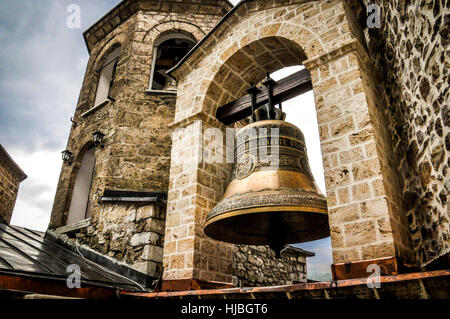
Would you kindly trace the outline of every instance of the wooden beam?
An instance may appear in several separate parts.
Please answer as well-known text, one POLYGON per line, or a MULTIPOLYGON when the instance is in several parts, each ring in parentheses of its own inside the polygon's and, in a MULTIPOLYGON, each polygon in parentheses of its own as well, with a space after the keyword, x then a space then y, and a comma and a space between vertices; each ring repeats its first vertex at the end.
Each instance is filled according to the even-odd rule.
MULTIPOLYGON (((333 283, 329 281, 292 284, 294 285, 255 287, 215 289, 175 291, 151 292, 133 292, 121 290, 119 295, 140 298, 188 298, 197 299, 201 296, 213 299, 249 299, 249 295, 253 293, 257 299, 263 299, 268 297, 281 299, 290 296, 293 298, 311 298, 311 292, 327 289, 328 294, 333 296, 340 292, 341 295, 352 294, 348 297, 354 298, 356 294, 361 294, 362 289, 371 289, 367 287, 367 278, 356 278, 358 279, 338 280, 333 283)), ((381 275, 380 280, 381 286, 392 287, 404 298, 417 298, 415 292, 410 289, 412 285, 417 287, 420 280, 429 280, 428 286, 434 289, 435 293, 435 298, 449 298, 448 287, 450 283, 450 270, 439 270, 435 271, 392 275, 381 275), (439 281, 439 285, 435 284, 439 281)), ((392 294, 388 292, 386 298, 393 298, 392 294)), ((381 295, 385 289, 379 289, 381 295)), ((383 294, 379 297, 383 298, 383 294)))
POLYGON ((161 287, 156 288, 156 291, 189 291, 194 290, 215 289, 220 289, 233 288, 234 286, 229 283, 218 282, 212 281, 206 281, 194 279, 180 279, 178 280, 163 280, 161 283, 161 287))
POLYGON ((346 263, 332 264, 332 274, 333 280, 343 280, 359 278, 365 278, 371 275, 373 273, 367 271, 369 265, 375 264, 380 266, 381 275, 395 275, 399 273, 399 269, 400 265, 398 258, 393 256, 394 257, 389 257, 377 259, 366 260, 346 263))
POLYGON ((73 232, 79 230, 83 228, 87 228, 91 223, 91 218, 87 218, 87 219, 82 220, 72 224, 63 226, 56 229, 55 232, 55 233, 59 234, 63 234, 73 232))
MULTIPOLYGON (((278 83, 274 87, 274 103, 277 104, 281 102, 284 102, 297 96, 312 90, 312 84, 310 74, 307 69, 304 69, 276 82, 278 83)), ((217 119, 226 125, 228 125, 245 118, 251 115, 251 99, 249 95, 246 95, 238 99, 225 105, 219 107, 216 114, 217 119)), ((257 107, 268 102, 268 95, 267 88, 263 88, 257 96, 257 107)))

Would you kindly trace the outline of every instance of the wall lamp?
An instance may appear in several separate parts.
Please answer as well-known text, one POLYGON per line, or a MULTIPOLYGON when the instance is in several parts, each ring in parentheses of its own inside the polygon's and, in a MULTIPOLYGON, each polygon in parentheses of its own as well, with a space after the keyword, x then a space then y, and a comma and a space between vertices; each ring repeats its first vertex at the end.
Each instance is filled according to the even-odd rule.
POLYGON ((97 130, 94 134, 93 132, 93 141, 95 146, 100 146, 102 149, 104 146, 103 141, 105 136, 106 135, 98 131, 97 130))
POLYGON ((73 153, 68 150, 64 150, 63 152, 62 150, 62 158, 63 162, 69 164, 69 165, 72 164, 73 154, 73 153))

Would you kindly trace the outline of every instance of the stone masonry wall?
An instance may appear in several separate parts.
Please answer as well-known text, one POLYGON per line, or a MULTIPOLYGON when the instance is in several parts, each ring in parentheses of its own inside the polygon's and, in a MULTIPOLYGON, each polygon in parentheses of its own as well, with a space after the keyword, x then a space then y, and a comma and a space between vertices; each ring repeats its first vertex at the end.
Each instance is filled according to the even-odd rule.
POLYGON ((235 245, 233 264, 233 281, 236 286, 246 286, 244 287, 271 285, 287 285, 307 281, 306 264, 306 255, 293 249, 287 249, 281 253, 281 259, 276 259, 273 251, 269 248, 265 246, 257 246, 235 245))
POLYGON ((172 93, 156 93, 148 92, 153 54, 153 42, 167 32, 180 32, 190 34, 198 41, 219 22, 229 5, 224 1, 211 2, 207 1, 125 1, 85 33, 90 56, 74 118, 75 123, 72 127, 66 149, 74 153, 74 161, 71 165, 63 164, 53 207, 50 228, 55 228, 65 225, 75 179, 83 154, 92 144, 92 134, 97 130, 105 134, 104 148, 96 147, 96 160, 90 198, 90 226, 76 233, 75 237, 80 243, 88 245, 97 251, 129 264, 138 269, 152 275, 161 271, 165 212, 164 204, 157 209, 147 206, 141 207, 137 204, 102 204, 98 200, 105 190, 123 190, 153 192, 167 192, 169 181, 171 130, 169 126, 174 117, 176 95, 172 93), (99 75, 99 70, 108 53, 118 46, 121 47, 115 78, 110 95, 112 99, 99 108, 93 109, 99 75))
POLYGON ((19 188, 19 184, 21 180, 20 175, 16 171, 11 165, 10 161, 7 159, 5 154, 0 150, 0 218, 9 223, 11 219, 17 196, 19 188))
MULTIPOLYGON (((267 72, 272 72, 287 66, 304 64, 311 74, 319 125, 327 191, 327 197, 334 263, 342 263, 408 254, 407 246, 409 233, 401 222, 402 210, 388 203, 396 203, 397 196, 396 184, 390 181, 398 177, 389 170, 390 142, 385 131, 385 119, 379 116, 377 109, 381 106, 375 86, 376 79, 372 77, 374 66, 370 63, 361 35, 363 31, 355 28, 354 18, 344 1, 286 1, 253 1, 244 3, 177 69, 173 73, 179 81, 175 125, 181 128, 192 127, 200 123, 194 134, 201 134, 201 127, 216 127, 223 130, 223 125, 216 120, 215 114, 218 107, 244 94, 251 82, 258 83, 267 72)), ((188 227, 195 230, 188 236, 194 236, 193 255, 213 257, 208 242, 196 229, 201 229, 207 212, 216 204, 226 183, 214 183, 227 167, 222 163, 215 163, 208 166, 198 167, 196 172, 188 171, 183 167, 171 165, 171 176, 175 181, 169 188, 169 205, 174 205, 173 211, 168 211, 168 221, 172 213, 174 217, 166 232, 177 228, 188 227), (181 187, 196 186, 196 193, 188 207, 180 198, 170 199, 171 193, 179 192, 181 188, 176 183, 178 177, 189 176, 181 187), (211 192, 203 192, 203 185, 219 186, 211 192), (187 221, 180 218, 188 209, 191 216, 187 221), (206 243, 195 247, 195 240, 206 243)), ((221 268, 207 269, 208 264, 194 260, 194 264, 184 264, 181 272, 177 263, 169 264, 166 273, 171 279, 194 270, 199 274, 198 279, 220 277, 221 268)), ((172 157, 186 153, 186 145, 180 143, 172 147, 172 157)), ((201 141, 191 140, 187 146, 194 150, 201 147, 201 141)), ((181 254, 174 244, 169 254, 181 254)))
POLYGON ((450 251, 450 220, 447 196, 450 189, 449 169, 450 163, 450 140, 449 75, 450 65, 449 61, 450 1, 446 0, 390 1, 365 1, 365 3, 377 3, 382 9, 381 28, 367 30, 367 38, 371 53, 385 86, 380 89, 385 92, 384 111, 389 120, 388 127, 391 133, 395 156, 392 163, 400 175, 403 204, 412 237, 417 264, 424 265, 450 251))
POLYGON ((161 274, 162 270, 162 263, 165 217, 165 207, 158 205, 116 204, 106 204, 101 207, 99 219, 98 223, 90 226, 73 235, 69 234, 68 239, 90 247, 103 254, 113 258, 118 261, 130 265, 137 270, 150 275, 157 276, 161 274))
MULTIPOLYGON (((72 127, 67 148, 75 154, 74 164, 63 166, 53 209, 51 227, 64 226, 74 180, 84 151, 91 146, 92 133, 98 129, 106 135, 104 148, 96 148, 96 162, 91 197, 91 225, 69 236, 72 241, 77 241, 115 259, 151 275, 158 275, 161 271, 165 223, 165 206, 142 205, 132 204, 100 204, 97 200, 105 189, 147 191, 167 191, 169 183, 169 168, 172 130, 169 126, 175 114, 175 95, 148 92, 154 41, 162 34, 173 31, 188 33, 194 36, 198 41, 217 24, 224 11, 217 6, 197 1, 193 6, 177 3, 139 1, 139 9, 133 14, 125 10, 132 10, 134 4, 112 13, 110 22, 103 19, 88 32, 87 36, 91 57, 88 64, 74 120, 78 123, 72 127), (114 100, 89 114, 84 113, 93 107, 98 76, 98 69, 106 55, 119 45, 121 49, 111 96, 114 100), (116 23, 118 18, 124 21, 120 24, 116 23)), ((190 254, 191 239, 177 240, 178 236, 184 236, 192 231, 187 227, 180 227, 166 234, 166 250, 175 243, 184 253, 167 259, 168 265, 190 263, 184 256, 190 254)), ((205 259, 211 269, 223 270, 225 266, 231 269, 233 254, 223 250, 222 258, 218 259, 214 257, 205 259)), ((177 194, 185 205, 194 191, 194 187, 185 187, 177 194)), ((213 181, 205 182, 204 193, 212 192, 220 184, 219 176, 213 181)), ((166 224, 172 225, 174 217, 169 217, 166 224)), ((187 213, 182 217, 186 220, 191 216, 187 213)), ((173 181, 182 186, 183 180, 173 181)), ((214 252, 217 246, 208 246, 214 252)), ((214 279, 227 281, 220 277, 214 279)), ((192 138, 188 133, 185 138, 192 138)), ((221 179, 226 180, 226 173, 221 179)), ((173 193, 168 196, 173 200, 173 193)))

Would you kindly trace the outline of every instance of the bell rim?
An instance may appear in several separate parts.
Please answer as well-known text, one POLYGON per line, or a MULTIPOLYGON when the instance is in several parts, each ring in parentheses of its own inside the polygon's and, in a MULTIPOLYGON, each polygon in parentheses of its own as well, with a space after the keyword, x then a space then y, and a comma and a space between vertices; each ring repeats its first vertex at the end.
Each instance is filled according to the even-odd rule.
POLYGON ((303 212, 316 213, 326 215, 328 215, 327 208, 323 209, 322 207, 306 206, 301 206, 287 205, 283 206, 273 205, 268 205, 264 206, 254 207, 248 208, 235 210, 222 213, 205 220, 204 228, 213 223, 219 221, 223 219, 230 218, 240 215, 246 214, 261 213, 267 213, 274 212, 272 213, 285 212, 303 212), (272 209, 276 207, 276 211, 272 209))
MULTIPOLYGON (((222 223, 228 219, 239 218, 239 216, 266 214, 265 212, 256 212, 251 213, 237 214, 233 217, 227 216, 216 216, 210 220, 208 222, 204 227, 204 234, 213 239, 232 244, 255 245, 270 245, 271 241, 269 239, 268 234, 263 233, 259 234, 243 235, 236 234, 231 237, 228 231, 227 236, 219 235, 217 234, 223 234, 223 232, 216 232, 223 227, 222 223)), ((301 231, 297 233, 289 233, 289 235, 283 237, 282 242, 286 244, 300 243, 312 241, 328 237, 330 234, 328 214, 321 212, 307 211, 303 208, 301 212, 291 211, 287 210, 283 212, 278 211, 273 211, 273 215, 276 213, 300 213, 307 214, 312 218, 312 216, 320 216, 320 220, 315 217, 315 220, 320 222, 314 232, 306 233, 301 231)))
MULTIPOLYGON (((279 127, 280 131, 275 137, 291 140, 292 142, 278 144, 285 156, 276 168, 264 166, 265 162, 253 161, 259 164, 257 171, 244 162, 245 178, 239 178, 240 166, 234 165, 232 179, 228 185, 222 199, 207 215, 203 224, 203 232, 210 238, 221 241, 236 244, 259 245, 274 244, 279 240, 285 243, 303 242, 323 238, 329 236, 329 217, 326 198, 319 190, 312 175, 299 160, 305 158, 306 165, 309 170, 308 159, 306 153, 306 144, 303 133, 296 125, 282 120, 263 120, 251 123, 239 129, 236 135, 245 134, 245 130, 261 127, 279 127)), ((236 142, 234 153, 235 162, 239 156, 249 156, 252 144, 248 141, 240 143, 236 142)), ((261 146, 252 145, 258 151, 261 146)))

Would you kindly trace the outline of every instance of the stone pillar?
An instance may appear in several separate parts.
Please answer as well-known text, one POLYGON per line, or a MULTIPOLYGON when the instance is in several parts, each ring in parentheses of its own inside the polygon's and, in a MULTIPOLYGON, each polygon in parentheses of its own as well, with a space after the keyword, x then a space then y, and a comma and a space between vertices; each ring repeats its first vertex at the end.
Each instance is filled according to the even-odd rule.
POLYGON ((366 261, 375 259, 393 263, 395 269, 398 250, 402 241, 394 235, 392 223, 399 211, 393 204, 392 194, 386 184, 395 177, 389 176, 383 165, 386 161, 385 142, 376 110, 376 95, 372 88, 360 54, 363 49, 355 42, 315 60, 305 62, 306 67, 310 70, 313 84, 319 127, 326 183, 328 207, 335 273, 338 279, 368 275, 365 267, 361 267, 362 273, 343 274, 338 272, 344 269, 343 264, 351 262, 363 265, 371 263, 366 261))
POLYGON ((233 246, 210 239, 203 232, 203 226, 207 214, 216 204, 220 199, 227 185, 229 173, 225 164, 219 164, 205 163, 202 158, 203 132, 211 126, 202 120, 196 120, 183 125, 174 130, 172 137, 172 151, 168 198, 163 264, 164 269, 162 290, 188 290, 194 287, 211 287, 211 282, 227 283, 231 283, 232 276, 233 246))

